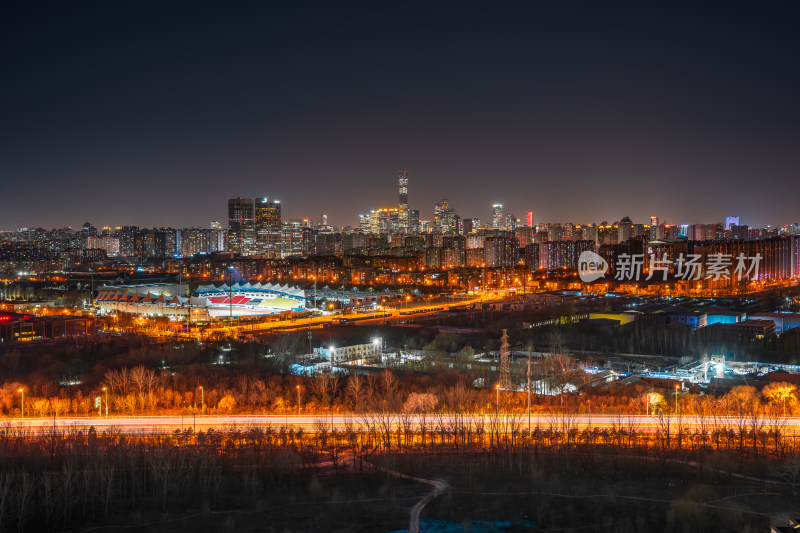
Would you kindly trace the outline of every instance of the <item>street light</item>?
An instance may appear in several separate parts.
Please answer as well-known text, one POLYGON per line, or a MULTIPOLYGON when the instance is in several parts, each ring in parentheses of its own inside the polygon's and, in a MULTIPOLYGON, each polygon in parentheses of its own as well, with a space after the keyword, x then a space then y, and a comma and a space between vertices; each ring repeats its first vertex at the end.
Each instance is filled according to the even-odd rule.
POLYGON ((201 414, 204 414, 204 390, 203 386, 200 386, 201 396, 201 414))
POLYGON ((500 385, 499 383, 495 385, 496 393, 496 414, 499 414, 499 397, 500 385))
POLYGON ((381 339, 379 338, 374 338, 373 340, 373 344, 375 347, 375 353, 377 357, 381 357, 380 356, 382 352, 381 347, 381 339))
POLYGON ((679 386, 677 383, 675 386, 675 411, 676 417, 678 414, 678 394, 679 386))
POLYGON ((102 389, 105 393, 105 413, 107 417, 108 415, 108 392, 107 387, 103 387, 102 389))
POLYGON ((24 420, 24 389, 22 388, 20 388, 18 392, 22 393, 21 394, 21 419, 24 420))
POLYGON ((298 404, 298 416, 300 415, 301 405, 301 395, 300 386, 298 385, 296 385, 297 394, 298 398, 297 402, 298 404))

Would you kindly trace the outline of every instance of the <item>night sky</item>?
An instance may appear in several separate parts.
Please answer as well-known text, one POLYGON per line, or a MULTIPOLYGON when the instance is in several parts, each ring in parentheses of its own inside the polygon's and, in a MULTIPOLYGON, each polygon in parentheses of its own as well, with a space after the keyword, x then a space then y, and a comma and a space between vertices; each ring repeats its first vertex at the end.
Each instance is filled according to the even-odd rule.
POLYGON ((317 218, 324 209, 333 225, 357 225, 357 213, 397 204, 396 170, 409 170, 409 201, 424 219, 432 219, 433 202, 445 196, 461 216, 489 221, 492 202, 521 217, 531 209, 536 222, 612 222, 626 216, 644 223, 652 213, 671 223, 717 222, 732 214, 751 226, 799 222, 798 181, 800 174, 800 2, 773 3, 555 2, 456 4, 452 7, 382 2, 355 4, 266 2, 18 2, 0 14, 2 69, 0 77, 0 228, 78 226, 88 220, 98 226, 208 226, 211 219, 225 222, 227 197, 273 196, 282 199, 285 218, 317 218))

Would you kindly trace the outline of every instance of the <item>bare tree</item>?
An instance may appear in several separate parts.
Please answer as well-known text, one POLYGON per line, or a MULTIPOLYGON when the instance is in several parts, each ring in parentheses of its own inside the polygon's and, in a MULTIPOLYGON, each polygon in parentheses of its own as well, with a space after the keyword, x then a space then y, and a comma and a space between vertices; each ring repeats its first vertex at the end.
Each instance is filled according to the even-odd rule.
POLYGON ((364 380, 356 373, 350 373, 346 387, 347 394, 350 398, 353 405, 356 411, 359 411, 362 404, 362 395, 364 391, 364 380))

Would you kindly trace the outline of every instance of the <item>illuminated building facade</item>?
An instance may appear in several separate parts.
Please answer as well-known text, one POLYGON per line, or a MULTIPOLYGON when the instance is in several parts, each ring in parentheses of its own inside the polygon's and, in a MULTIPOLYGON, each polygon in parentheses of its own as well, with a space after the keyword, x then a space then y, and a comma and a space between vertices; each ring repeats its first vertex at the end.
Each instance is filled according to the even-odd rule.
POLYGON ((251 255, 255 253, 256 245, 255 223, 254 212, 254 204, 253 199, 242 198, 228 199, 228 249, 232 254, 251 255))
POLYGON ((493 236, 484 238, 484 263, 487 268, 495 268, 499 267, 503 268, 516 266, 519 261, 519 242, 512 236, 493 236))
POLYGON ((492 209, 492 229, 500 230, 503 229, 503 204, 493 204, 492 209))
POLYGON ((282 217, 280 200, 264 197, 266 198, 255 198, 254 203, 255 253, 259 255, 264 255, 268 257, 281 257, 282 217))
POLYGON ((398 211, 398 223, 401 233, 411 233, 411 225, 408 201, 408 172, 404 170, 402 171, 398 171, 398 190, 399 194, 398 211))

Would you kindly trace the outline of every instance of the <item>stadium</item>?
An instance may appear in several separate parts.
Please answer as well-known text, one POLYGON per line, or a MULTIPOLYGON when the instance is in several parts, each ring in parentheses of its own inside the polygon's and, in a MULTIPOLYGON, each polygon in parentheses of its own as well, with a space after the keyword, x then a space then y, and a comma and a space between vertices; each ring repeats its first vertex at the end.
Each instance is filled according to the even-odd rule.
POLYGON ((224 284, 217 285, 211 284, 198 286, 196 293, 196 298, 207 311, 210 317, 266 315, 288 312, 297 312, 305 310, 307 299, 304 290, 284 285, 241 282, 232 285, 224 284))
POLYGON ((208 284, 200 285, 191 297, 184 297, 185 287, 173 284, 155 284, 106 286, 99 289, 95 302, 99 311, 103 314, 118 312, 151 316, 166 316, 174 318, 185 318, 191 315, 193 319, 224 317, 254 316, 278 314, 286 312, 297 312, 305 310, 307 299, 304 290, 283 285, 242 282, 231 284, 208 284))

